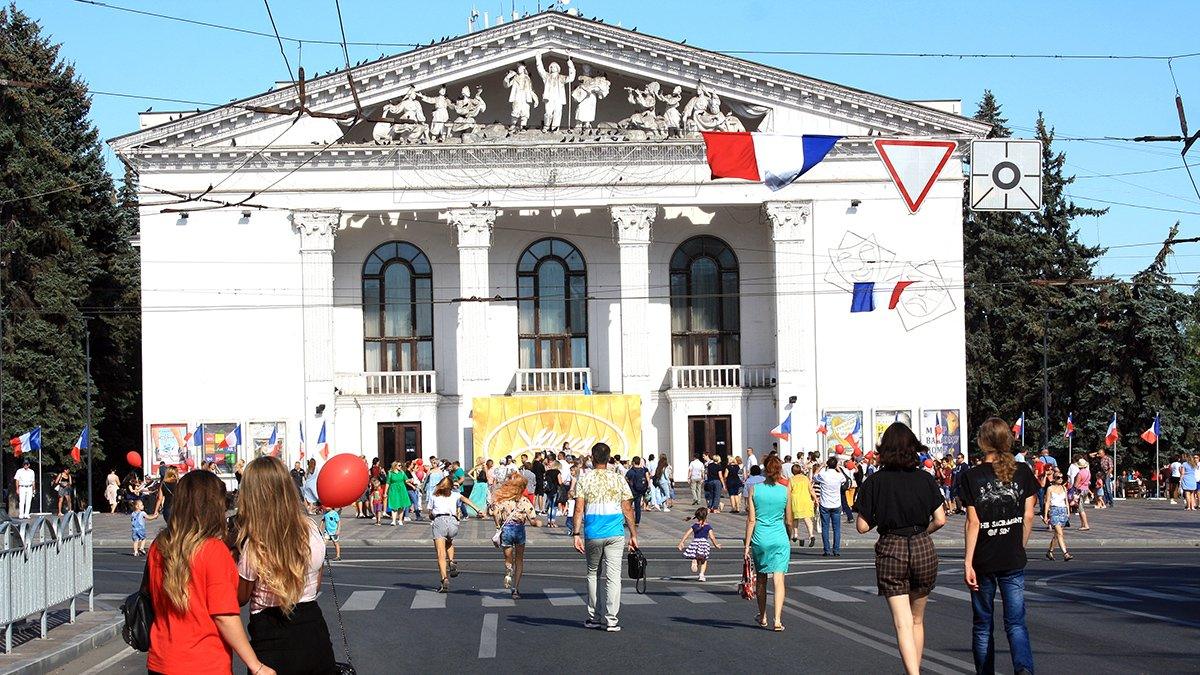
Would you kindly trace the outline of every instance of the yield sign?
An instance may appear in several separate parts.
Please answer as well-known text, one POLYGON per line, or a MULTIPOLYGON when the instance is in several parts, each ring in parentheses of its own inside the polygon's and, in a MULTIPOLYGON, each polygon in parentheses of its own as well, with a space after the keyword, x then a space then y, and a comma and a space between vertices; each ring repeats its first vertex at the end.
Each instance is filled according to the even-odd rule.
POLYGON ((907 206, 911 213, 916 213, 957 146, 956 141, 914 140, 876 140, 874 144, 879 155, 907 206))

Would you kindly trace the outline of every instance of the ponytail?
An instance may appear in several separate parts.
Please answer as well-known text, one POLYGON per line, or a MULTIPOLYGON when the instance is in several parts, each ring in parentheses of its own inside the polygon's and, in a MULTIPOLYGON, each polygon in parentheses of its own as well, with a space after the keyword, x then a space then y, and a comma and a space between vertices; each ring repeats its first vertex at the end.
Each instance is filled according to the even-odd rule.
POLYGON ((981 448, 991 456, 993 470, 998 480, 1002 482, 1011 482, 1016 470, 1016 461, 1011 449, 1014 437, 1011 430, 1005 421, 997 417, 991 417, 981 425, 978 434, 978 441, 981 448))

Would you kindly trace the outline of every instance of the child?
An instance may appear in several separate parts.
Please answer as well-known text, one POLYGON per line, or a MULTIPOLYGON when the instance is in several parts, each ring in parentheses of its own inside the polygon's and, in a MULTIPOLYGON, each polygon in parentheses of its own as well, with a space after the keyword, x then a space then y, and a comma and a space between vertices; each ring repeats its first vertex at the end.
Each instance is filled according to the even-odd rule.
POLYGON ((324 525, 327 540, 333 542, 335 549, 335 554, 334 561, 341 561, 340 550, 339 534, 340 526, 340 511, 331 508, 327 508, 322 518, 324 525))
POLYGON ((691 572, 699 572, 697 581, 705 582, 707 565, 712 547, 721 548, 714 535, 712 526, 706 523, 709 512, 707 508, 701 507, 695 511, 694 517, 684 520, 696 520, 684 534, 678 546, 679 550, 684 552, 684 557, 691 560, 691 572), (691 542, 687 544, 686 551, 684 544, 690 533, 692 537, 691 542))
POLYGON ((133 510, 131 514, 131 536, 132 540, 133 556, 136 557, 145 555, 145 541, 147 537, 146 525, 146 521, 158 518, 158 515, 147 515, 144 509, 144 503, 140 500, 133 501, 133 510))
POLYGON ((374 480, 371 492, 371 507, 376 526, 381 525, 381 518, 385 510, 386 502, 387 486, 385 476, 382 474, 374 480))

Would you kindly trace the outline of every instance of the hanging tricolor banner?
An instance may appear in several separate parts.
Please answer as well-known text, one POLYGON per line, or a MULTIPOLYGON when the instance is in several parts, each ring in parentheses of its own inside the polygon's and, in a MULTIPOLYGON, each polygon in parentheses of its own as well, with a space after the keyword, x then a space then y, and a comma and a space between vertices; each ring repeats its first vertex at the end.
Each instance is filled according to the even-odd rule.
POLYGON ((1023 437, 1025 422, 1025 415, 1023 411, 1012 427, 1011 431, 1015 437, 1023 437))
MULTIPOLYGON (((855 282, 852 291, 851 313, 866 312, 871 312, 875 310, 874 294, 875 290, 875 282, 855 282)), ((903 280, 896 283, 892 289, 888 305, 888 310, 895 310, 899 304, 902 292, 917 281, 909 280, 903 280)))
POLYGON ((204 438, 203 425, 201 424, 196 427, 194 432, 187 437, 191 439, 191 444, 196 447, 202 447, 204 444, 204 438))
POLYGON ((1160 417, 1156 414, 1151 427, 1141 434, 1141 438, 1148 444, 1156 444, 1161 435, 1160 417))
POLYGON ((875 141, 874 145, 888 173, 911 214, 916 214, 958 145, 955 141, 881 139, 875 141))
POLYGON ((79 437, 77 439, 70 452, 71 457, 76 464, 80 464, 82 461, 82 450, 88 449, 88 427, 84 426, 79 437))
POLYGON ((41 448, 41 431, 40 427, 35 427, 34 429, 10 440, 10 444, 13 450, 14 457, 19 457, 24 453, 35 452, 40 452, 41 448))
POLYGON ((785 419, 778 425, 769 432, 772 437, 785 441, 790 440, 791 426, 791 412, 789 411, 785 419))
POLYGON ((1114 445, 1119 438, 1119 432, 1117 418, 1117 414, 1113 413, 1112 417, 1105 436, 1105 446, 1110 447, 1114 445))
POLYGON ((821 162, 841 137, 829 135, 789 135, 748 132, 703 132, 707 159, 713 178, 739 178, 762 182, 773 191, 782 189, 821 162))
POLYGON ((1073 422, 1073 414, 1069 413, 1067 418, 1064 436, 1068 438, 1074 437, 1073 436, 1075 429, 1073 422))

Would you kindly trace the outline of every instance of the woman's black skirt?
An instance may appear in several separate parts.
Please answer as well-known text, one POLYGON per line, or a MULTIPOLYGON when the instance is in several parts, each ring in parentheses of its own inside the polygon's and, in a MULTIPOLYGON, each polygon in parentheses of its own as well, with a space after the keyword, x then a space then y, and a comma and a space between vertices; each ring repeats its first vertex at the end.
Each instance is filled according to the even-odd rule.
POLYGON ((296 604, 290 617, 286 616, 280 608, 269 608, 251 615, 249 626, 250 643, 260 661, 272 668, 280 675, 331 675, 337 672, 328 627, 316 602, 311 601, 296 604))

